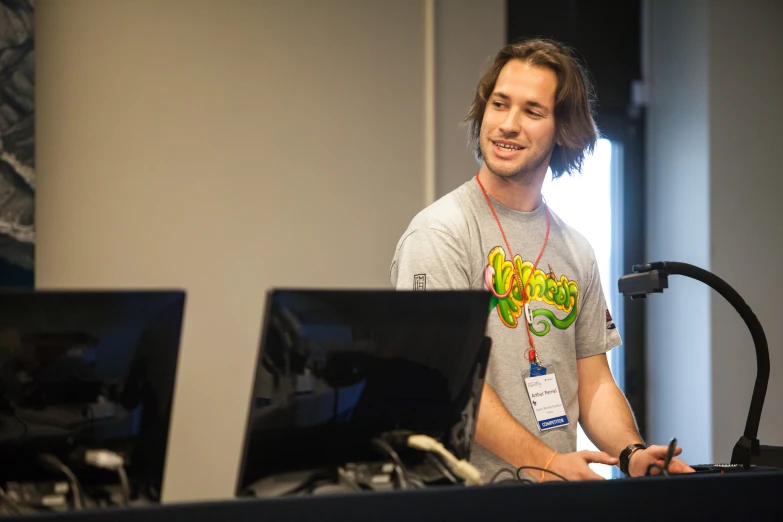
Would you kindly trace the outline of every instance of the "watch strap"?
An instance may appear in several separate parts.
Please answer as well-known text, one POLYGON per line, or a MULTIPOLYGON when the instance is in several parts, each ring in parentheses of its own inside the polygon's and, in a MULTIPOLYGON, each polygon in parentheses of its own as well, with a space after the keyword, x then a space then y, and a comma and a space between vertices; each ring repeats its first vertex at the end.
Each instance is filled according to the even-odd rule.
POLYGON ((647 449, 647 446, 644 444, 637 443, 628 445, 621 453, 619 459, 619 463, 621 472, 626 476, 630 476, 628 468, 631 456, 635 451, 647 449))

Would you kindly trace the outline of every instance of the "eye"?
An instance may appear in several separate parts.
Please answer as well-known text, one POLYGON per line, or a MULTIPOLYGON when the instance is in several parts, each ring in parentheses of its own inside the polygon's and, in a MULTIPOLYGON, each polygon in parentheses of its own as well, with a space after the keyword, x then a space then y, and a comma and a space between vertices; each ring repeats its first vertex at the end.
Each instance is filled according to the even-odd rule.
POLYGON ((495 108, 501 108, 505 105, 502 102, 498 101, 493 101, 492 104, 495 108))
POLYGON ((535 118, 538 118, 543 117, 540 114, 535 112, 531 110, 529 110, 527 111, 529 115, 535 118))

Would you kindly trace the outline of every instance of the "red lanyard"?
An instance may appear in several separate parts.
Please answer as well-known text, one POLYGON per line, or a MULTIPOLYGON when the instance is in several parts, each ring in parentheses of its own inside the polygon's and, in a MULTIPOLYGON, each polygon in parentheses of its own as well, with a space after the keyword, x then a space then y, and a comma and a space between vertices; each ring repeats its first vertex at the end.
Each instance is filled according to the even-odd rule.
MULTIPOLYGON (((537 361, 537 357, 534 340, 530 328, 530 322, 528 313, 529 305, 528 307, 529 300, 525 289, 528 283, 522 283, 522 278, 514 261, 514 257, 502 226, 489 197, 480 180, 477 173, 476 179, 481 189, 498 226, 502 236, 505 242, 520 292, 523 306, 523 310, 530 348, 526 355, 531 362, 537 361)), ((547 244, 550 230, 550 214, 547 206, 545 206, 547 221, 546 233, 544 243, 530 273, 529 280, 530 276, 534 275, 542 255, 547 244)), ((512 279, 511 285, 514 284, 512 279)))

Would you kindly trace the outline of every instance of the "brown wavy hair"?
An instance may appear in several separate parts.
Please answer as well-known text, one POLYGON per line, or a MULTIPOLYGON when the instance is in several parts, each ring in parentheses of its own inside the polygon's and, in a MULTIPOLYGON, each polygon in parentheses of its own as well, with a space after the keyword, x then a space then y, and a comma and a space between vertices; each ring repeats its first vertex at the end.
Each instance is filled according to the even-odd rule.
POLYGON ((592 153, 600 135, 593 116, 595 92, 586 69, 570 48, 552 40, 537 38, 524 40, 504 46, 494 57, 478 84, 473 102, 465 119, 468 126, 470 143, 479 162, 483 161, 480 145, 480 134, 482 122, 488 99, 492 93, 501 70, 510 61, 516 59, 534 66, 547 67, 555 72, 557 79, 554 114, 556 125, 556 137, 563 145, 555 144, 550 164, 553 180, 565 173, 571 174, 581 170, 586 155, 592 153))

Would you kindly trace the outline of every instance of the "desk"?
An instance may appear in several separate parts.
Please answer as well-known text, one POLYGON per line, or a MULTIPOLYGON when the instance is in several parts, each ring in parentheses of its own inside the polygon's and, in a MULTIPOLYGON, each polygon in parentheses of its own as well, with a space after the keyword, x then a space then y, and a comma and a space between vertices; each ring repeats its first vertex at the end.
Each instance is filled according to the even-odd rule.
POLYGON ((189 503, 65 514, 16 518, 10 520, 42 522, 166 522, 173 521, 203 522, 252 520, 262 522, 292 521, 301 522, 341 522, 364 521, 390 522, 477 521, 505 522, 513 520, 545 521, 562 520, 625 520, 661 522, 668 520, 783 520, 783 471, 758 471, 750 473, 639 478, 592 482, 552 482, 541 484, 502 484, 477 487, 449 487, 381 493, 370 493, 263 500, 230 500, 218 502, 189 503))

